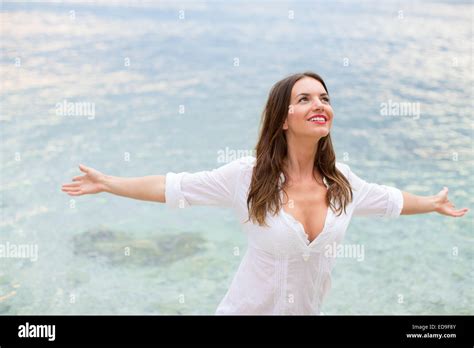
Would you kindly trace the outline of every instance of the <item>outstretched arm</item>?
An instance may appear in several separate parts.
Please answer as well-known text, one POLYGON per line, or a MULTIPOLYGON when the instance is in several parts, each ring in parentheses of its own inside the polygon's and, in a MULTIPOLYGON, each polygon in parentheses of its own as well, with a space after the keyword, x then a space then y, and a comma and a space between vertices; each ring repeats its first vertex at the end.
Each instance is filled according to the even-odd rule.
POLYGON ((106 192, 117 195, 140 200, 151 201, 165 203, 165 175, 158 175, 130 178, 117 177, 106 175, 92 168, 80 164, 79 169, 86 175, 74 177, 72 180, 74 182, 62 185, 62 191, 72 196, 78 196, 86 194, 94 194, 102 192, 106 192))
POLYGON ((403 196, 403 208, 400 215, 420 214, 434 212, 444 215, 455 217, 461 217, 469 210, 466 208, 456 210, 454 204, 448 200, 448 188, 446 187, 436 195, 432 196, 419 196, 406 192, 402 192, 403 196))

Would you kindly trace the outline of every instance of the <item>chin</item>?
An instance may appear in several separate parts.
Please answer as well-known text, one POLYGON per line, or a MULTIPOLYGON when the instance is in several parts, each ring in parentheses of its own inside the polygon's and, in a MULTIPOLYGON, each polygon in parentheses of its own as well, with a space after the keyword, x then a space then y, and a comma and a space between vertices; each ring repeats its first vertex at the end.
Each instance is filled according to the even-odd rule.
POLYGON ((329 133, 329 128, 324 128, 326 129, 319 129, 317 133, 322 137, 323 137, 327 136, 330 132, 329 133))

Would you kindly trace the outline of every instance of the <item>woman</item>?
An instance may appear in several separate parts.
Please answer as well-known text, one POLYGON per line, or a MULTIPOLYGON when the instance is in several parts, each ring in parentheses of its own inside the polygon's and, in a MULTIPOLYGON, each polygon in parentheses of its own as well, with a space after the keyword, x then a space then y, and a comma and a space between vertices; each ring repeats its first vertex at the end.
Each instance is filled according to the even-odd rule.
POLYGON ((256 149, 256 158, 249 156, 234 161, 214 170, 191 173, 185 172, 135 178, 120 178, 106 175, 80 164, 79 169, 86 174, 74 178, 72 183, 63 186, 63 191, 72 196, 104 192, 142 200, 162 202, 172 207, 185 207, 195 205, 217 205, 234 208, 248 239, 248 248, 229 289, 217 309, 216 314, 320 314, 322 302, 330 287, 332 270, 335 259, 327 249, 341 241, 353 215, 368 215, 386 217, 434 212, 453 217, 463 216, 469 209, 456 210, 448 198, 448 191, 446 187, 436 195, 424 197, 411 194, 392 187, 366 182, 353 173, 348 165, 336 161, 330 135, 334 115, 325 83, 319 75, 310 72, 290 76, 273 85, 263 114, 261 131, 256 149))

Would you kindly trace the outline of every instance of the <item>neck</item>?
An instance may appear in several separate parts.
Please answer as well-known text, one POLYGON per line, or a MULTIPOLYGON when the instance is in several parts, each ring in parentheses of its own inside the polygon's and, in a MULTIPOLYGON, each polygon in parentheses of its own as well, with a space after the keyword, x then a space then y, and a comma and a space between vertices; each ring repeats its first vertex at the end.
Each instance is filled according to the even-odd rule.
POLYGON ((303 140, 291 139, 288 143, 288 155, 285 162, 285 166, 286 172, 292 181, 303 182, 310 182, 314 181, 315 173, 315 161, 319 139, 303 140))

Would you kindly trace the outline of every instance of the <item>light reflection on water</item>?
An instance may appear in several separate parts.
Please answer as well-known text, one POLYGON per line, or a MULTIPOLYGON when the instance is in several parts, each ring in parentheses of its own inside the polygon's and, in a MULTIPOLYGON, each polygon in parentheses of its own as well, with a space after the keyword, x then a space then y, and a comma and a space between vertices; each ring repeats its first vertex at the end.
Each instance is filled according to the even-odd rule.
MULTIPOLYGON (((2 4, 1 74, 2 196, 1 240, 19 243, 37 243, 39 248, 39 261, 3 259, 0 274, 0 313, 37 314, 64 313, 213 313, 226 290, 245 249, 245 242, 231 211, 202 207, 176 212, 159 205, 106 195, 72 198, 60 192, 60 185, 78 174, 77 163, 85 163, 111 175, 136 176, 179 171, 195 171, 217 167, 217 152, 224 149, 251 149, 255 144, 261 110, 271 85, 287 74, 312 69, 325 77, 336 111, 333 137, 339 161, 346 152, 352 169, 364 179, 395 186, 416 194, 433 195, 446 185, 458 207, 472 207, 472 122, 471 57, 471 5, 467 3, 420 2, 404 5, 370 2, 282 2, 257 5, 247 1, 230 4, 211 2, 186 3, 185 20, 178 20, 180 7, 170 2, 137 6, 97 4, 2 4), (133 240, 148 241, 185 233, 201 235, 205 242, 196 242, 181 259, 157 265, 111 264, 107 260, 74 253, 74 236, 101 229, 123 233, 133 240), (421 117, 380 116, 380 104, 390 101, 420 103, 421 117), (56 115, 56 104, 65 101, 95 103, 95 118, 56 115), (179 105, 185 105, 185 114, 179 114, 179 105), (124 161, 124 153, 130 153, 130 161, 124 161), (287 18, 290 10, 294 11, 294 19, 287 18)), ((334 272, 333 289, 323 309, 326 314, 408 313, 413 314, 473 313, 472 276, 472 217, 453 219, 432 215, 404 217, 392 222, 355 218, 347 231, 346 242, 365 245, 365 262, 341 258, 334 272)))

